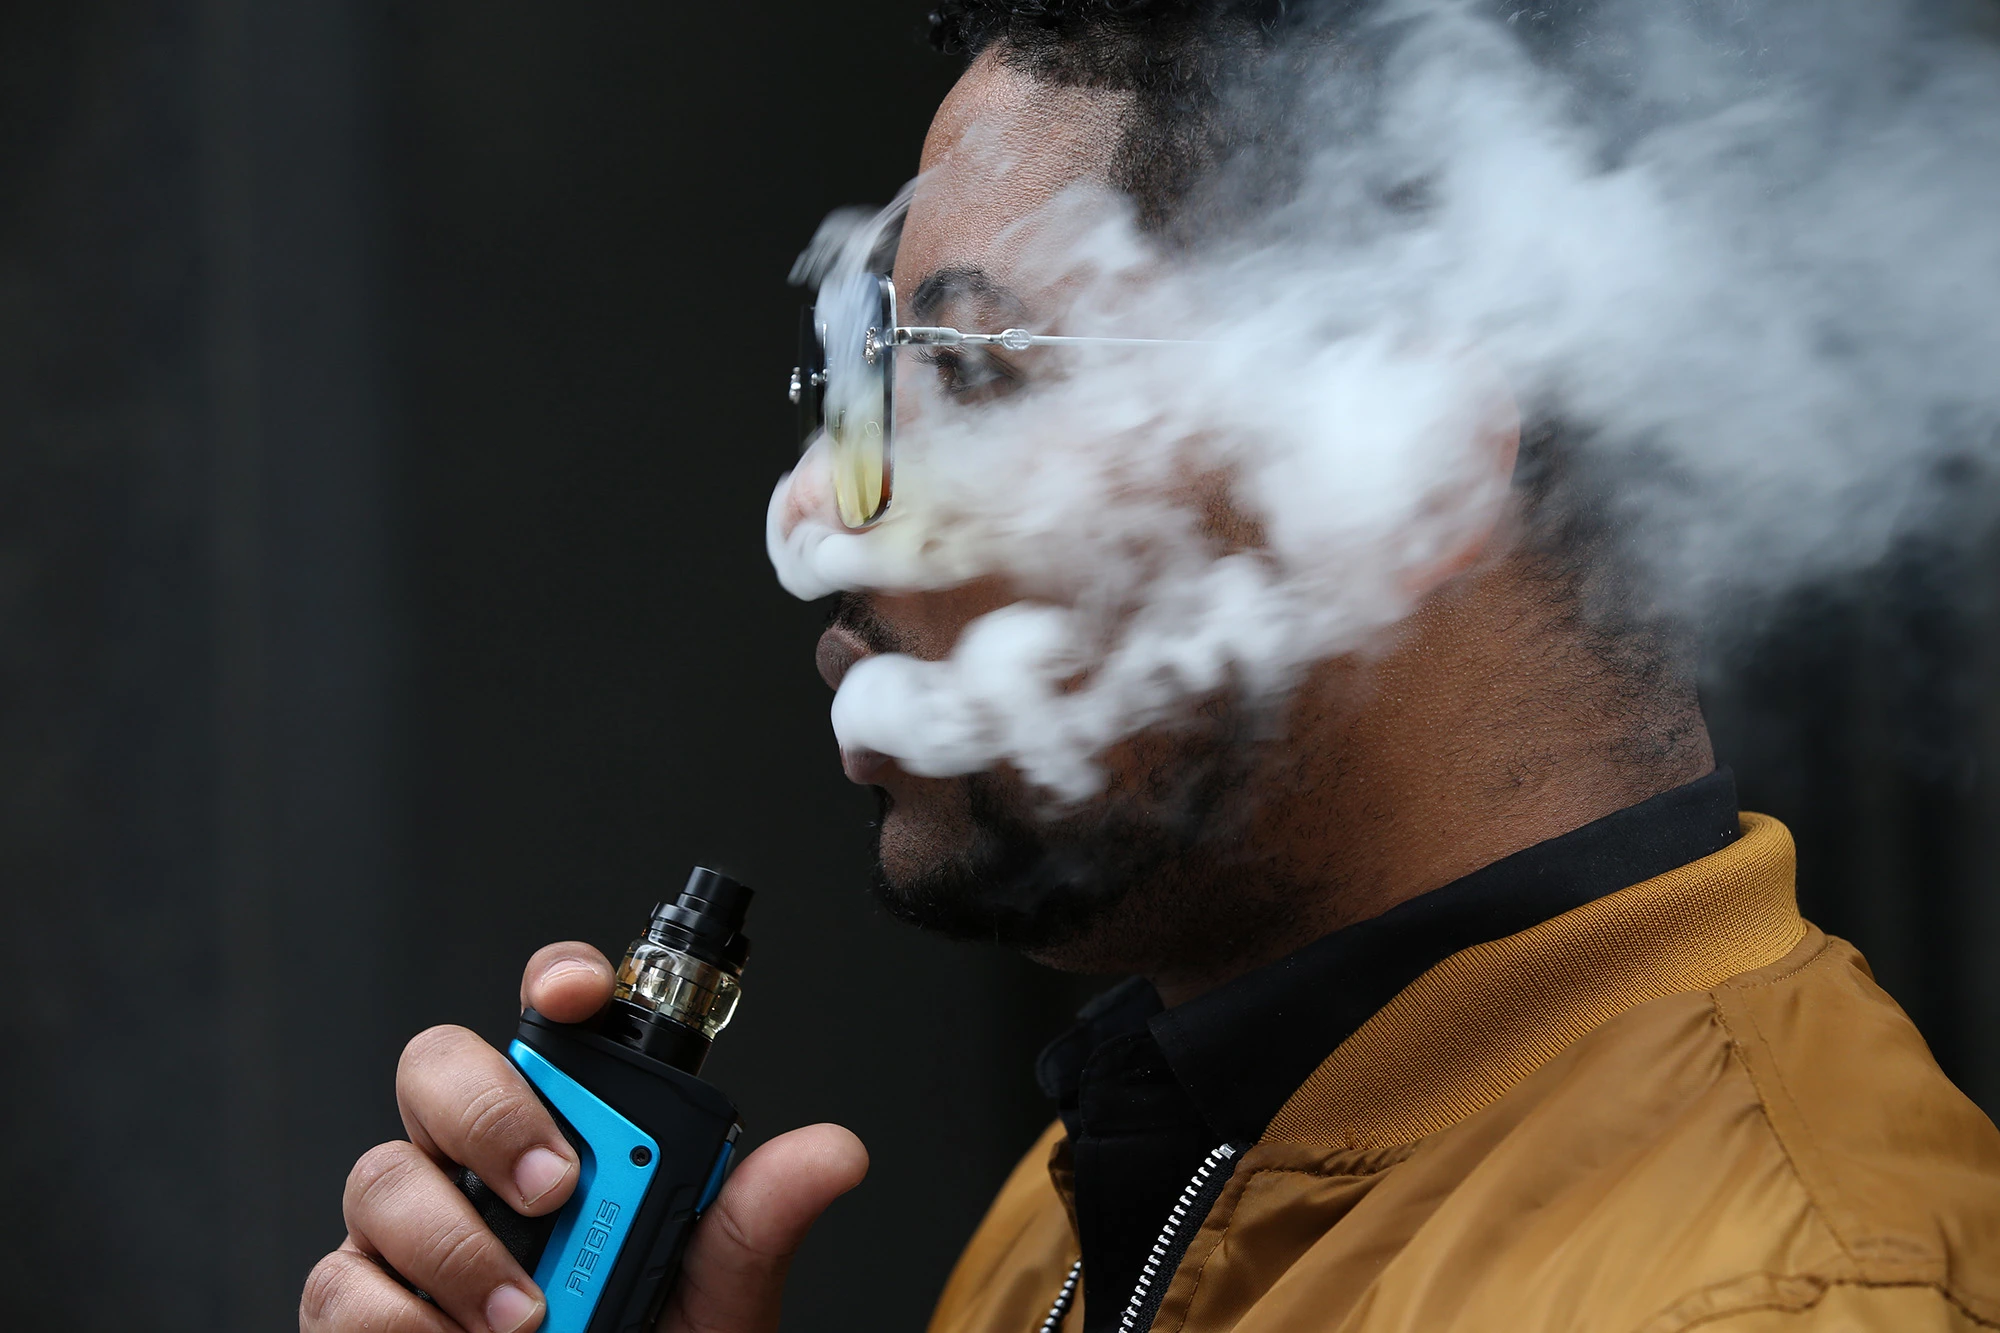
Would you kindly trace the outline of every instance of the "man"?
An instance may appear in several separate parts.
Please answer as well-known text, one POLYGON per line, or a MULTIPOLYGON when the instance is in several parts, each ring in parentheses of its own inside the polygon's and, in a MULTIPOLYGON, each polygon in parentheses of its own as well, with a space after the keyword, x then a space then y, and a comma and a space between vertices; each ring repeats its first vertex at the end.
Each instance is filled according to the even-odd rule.
MULTIPOLYGON (((1729 775, 1716 769, 1691 678, 1672 635, 1601 605, 1617 589, 1612 546, 1550 479, 1546 431, 1505 516, 1429 579, 1416 611, 1368 655, 1323 661, 1291 695, 1277 737, 1242 741, 1223 723, 1157 729, 1112 748, 1104 794, 1056 819, 1010 774, 917 779, 879 755, 850 753, 849 776, 882 788, 880 891, 899 916, 950 932, 1004 938, 1052 966, 1136 976, 1089 1006, 1038 1067, 1060 1116, 1006 1184, 942 1293, 934 1333, 1065 1330, 1883 1330, 2000 1328, 2000 1133, 1950 1085, 1854 951, 1799 919, 1788 834, 1772 820, 1738 813, 1729 775)), ((1146 225, 1164 233, 1230 146, 1216 72, 1259 48, 1268 15, 1232 4, 968 3, 940 15, 940 34, 972 59, 935 119, 894 264, 897 291, 924 296, 923 322, 972 328, 1060 311, 1059 284, 1019 263, 1020 222, 1079 182, 1126 192, 1146 225)), ((450 1163, 467 1164, 523 1213, 552 1212, 575 1185, 576 1156, 507 1061, 463 1029, 434 1029, 411 1042, 397 1077, 409 1142, 382 1145, 357 1163, 344 1200, 349 1239, 307 1281, 302 1330, 526 1330, 542 1317, 541 1296, 445 1177, 450 1163), (421 1303, 385 1267, 432 1294, 421 1303)), ((866 1153, 845 1130, 818 1125, 776 1138, 746 1159, 698 1228, 666 1328, 721 1333, 774 1329, 786 1261, 821 1210, 865 1173, 866 1153)), ((947 655, 965 624, 1017 596, 1004 582, 980 580, 936 592, 847 597, 819 650, 830 685, 869 654, 947 655)), ((562 1022, 588 1019, 611 995, 610 966, 588 945, 562 944, 529 961, 521 999, 562 1022)), ((806 523, 832 499, 800 483, 781 522, 806 523)), ((1515 436, 1503 430, 1491 456, 1511 465, 1515 436)))

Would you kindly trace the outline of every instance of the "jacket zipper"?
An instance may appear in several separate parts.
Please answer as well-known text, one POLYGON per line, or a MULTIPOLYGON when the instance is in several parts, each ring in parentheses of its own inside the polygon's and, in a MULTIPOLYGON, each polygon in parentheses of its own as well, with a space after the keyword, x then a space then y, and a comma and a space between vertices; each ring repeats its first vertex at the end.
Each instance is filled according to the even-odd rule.
MULTIPOLYGON (((1188 1223, 1198 1224, 1206 1216, 1229 1179, 1229 1172, 1218 1172, 1217 1168, 1238 1156, 1241 1150, 1226 1142, 1211 1150, 1177 1199, 1145 1261, 1132 1294, 1119 1320, 1118 1333, 1146 1333, 1157 1313, 1165 1292, 1165 1285, 1154 1286, 1163 1273, 1170 1275, 1178 1266, 1192 1238, 1188 1223)), ((1081 1279, 1082 1259, 1074 1263, 1038 1333, 1056 1333, 1072 1304, 1081 1279)))
POLYGON ((1073 1302, 1074 1296, 1080 1282, 1082 1261, 1080 1257, 1070 1268, 1055 1300, 1038 1333, 1056 1333, 1073 1302))

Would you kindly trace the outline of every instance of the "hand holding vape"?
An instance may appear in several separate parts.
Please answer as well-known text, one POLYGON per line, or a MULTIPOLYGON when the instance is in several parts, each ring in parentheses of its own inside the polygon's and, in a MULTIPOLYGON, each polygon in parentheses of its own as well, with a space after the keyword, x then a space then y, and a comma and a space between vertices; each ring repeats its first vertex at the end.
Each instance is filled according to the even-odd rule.
POLYGON ((736 1110, 724 1094, 697 1076, 713 1038, 734 1017, 749 942, 742 929, 753 890, 709 869, 697 867, 676 899, 656 905, 644 934, 631 943, 618 969, 613 1001, 594 1022, 566 1026, 527 1009, 507 1054, 552 1112, 581 1161, 576 1192, 558 1212, 538 1219, 520 1216, 468 1170, 458 1180, 484 1220, 544 1291, 549 1306, 542 1333, 643 1333, 655 1324, 673 1285, 688 1236, 726 1177, 741 1129, 736 1110))

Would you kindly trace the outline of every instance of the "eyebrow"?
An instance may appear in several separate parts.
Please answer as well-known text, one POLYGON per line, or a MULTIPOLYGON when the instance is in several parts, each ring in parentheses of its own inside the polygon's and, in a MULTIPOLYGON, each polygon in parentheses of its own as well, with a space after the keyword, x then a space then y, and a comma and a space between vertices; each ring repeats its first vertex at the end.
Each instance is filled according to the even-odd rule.
POLYGON ((955 303, 968 302, 975 304, 981 317, 1012 325, 1022 321, 1026 311, 1025 304, 1017 293, 977 267, 955 266, 935 270, 919 282, 910 299, 912 317, 922 323, 933 323, 940 312, 955 303))

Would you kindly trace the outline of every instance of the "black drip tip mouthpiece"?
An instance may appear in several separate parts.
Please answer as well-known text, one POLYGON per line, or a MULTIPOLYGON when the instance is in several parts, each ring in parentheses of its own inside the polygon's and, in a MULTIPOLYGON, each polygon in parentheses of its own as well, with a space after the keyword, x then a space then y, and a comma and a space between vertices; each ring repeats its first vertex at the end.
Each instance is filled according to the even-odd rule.
POLYGON ((709 868, 697 866, 676 899, 655 905, 647 930, 647 936, 659 944, 678 949, 717 965, 739 973, 748 957, 750 942, 742 931, 754 890, 709 868))
POLYGON ((741 995, 740 978, 751 944, 743 929, 753 890, 707 867, 696 867, 678 896, 655 905, 644 934, 631 944, 618 970, 613 1003, 605 1017, 602 1034, 690 1073, 697 1073, 712 1039, 732 1018, 741 995))

